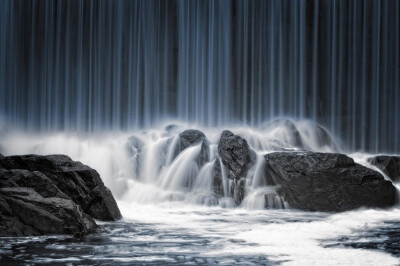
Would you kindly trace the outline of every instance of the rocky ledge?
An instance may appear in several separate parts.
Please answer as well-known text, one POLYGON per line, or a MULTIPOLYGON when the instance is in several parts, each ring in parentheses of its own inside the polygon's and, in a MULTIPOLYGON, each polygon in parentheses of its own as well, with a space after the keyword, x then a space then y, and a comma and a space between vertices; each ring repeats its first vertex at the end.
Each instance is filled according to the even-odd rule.
POLYGON ((111 192, 103 183, 98 173, 93 169, 79 162, 73 161, 67 156, 61 155, 40 156, 36 155, 11 156, 5 157, 0 155, 0 236, 21 236, 55 234, 66 234, 83 235, 94 232, 97 226, 94 220, 113 221, 121 218, 121 214, 111 192))
POLYGON ((334 153, 294 152, 277 152, 265 155, 266 165, 265 163, 266 178, 279 187, 278 192, 291 207, 299 209, 314 211, 344 211, 364 207, 378 207, 380 208, 393 206, 396 202, 396 189, 390 181, 385 180, 383 176, 376 171, 355 163, 352 159, 345 155, 334 153))

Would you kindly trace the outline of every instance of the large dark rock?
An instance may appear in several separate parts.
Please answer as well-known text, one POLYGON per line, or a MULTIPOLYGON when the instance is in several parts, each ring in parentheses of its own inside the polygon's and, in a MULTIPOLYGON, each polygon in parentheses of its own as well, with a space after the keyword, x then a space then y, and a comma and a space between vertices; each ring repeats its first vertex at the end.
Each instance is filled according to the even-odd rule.
POLYGON ((377 167, 383 172, 394 182, 399 182, 400 180, 400 156, 390 156, 380 155, 382 156, 378 156, 370 158, 368 160, 371 164, 377 167))
POLYGON ((87 214, 83 212, 82 208, 74 202, 66 195, 48 178, 40 172, 31 172, 27 170, 18 170, 20 169, 8 170, 0 169, 0 236, 18 236, 33 235, 56 234, 66 234, 83 235, 94 232, 97 226, 93 219, 87 214))
POLYGON ((209 144, 207 139, 203 132, 202 132, 198 130, 190 129, 191 130, 186 130, 179 134, 179 140, 175 149, 175 155, 174 157, 178 156, 182 151, 191 146, 196 145, 201 143, 201 149, 200 154, 197 162, 200 168, 202 166, 209 160, 209 144))
MULTIPOLYGON (((122 217, 115 200, 112 195, 111 191, 104 185, 97 171, 79 162, 73 161, 67 156, 63 155, 51 155, 47 156, 29 155, 13 156, 5 157, 0 159, 0 169, 11 170, 15 169, 24 170, 40 175, 41 174, 45 176, 63 193, 76 204, 80 206, 85 213, 96 219, 108 221, 118 220, 122 217)), ((35 187, 31 181, 20 180, 21 186, 31 186, 36 190, 41 188, 35 187)))
POLYGON ((254 164, 257 156, 253 153, 255 152, 250 149, 246 140, 239 136, 233 134, 231 131, 226 130, 222 132, 218 146, 218 152, 221 159, 223 163, 226 168, 228 178, 238 180, 246 177, 248 171, 254 164))
POLYGON ((276 184, 280 186, 279 193, 291 207, 299 209, 315 211, 344 211, 362 207, 388 207, 396 204, 396 190, 392 183, 384 179, 382 175, 370 169, 355 163, 352 159, 343 154, 325 153, 299 152, 278 152, 265 155, 267 176, 276 184))

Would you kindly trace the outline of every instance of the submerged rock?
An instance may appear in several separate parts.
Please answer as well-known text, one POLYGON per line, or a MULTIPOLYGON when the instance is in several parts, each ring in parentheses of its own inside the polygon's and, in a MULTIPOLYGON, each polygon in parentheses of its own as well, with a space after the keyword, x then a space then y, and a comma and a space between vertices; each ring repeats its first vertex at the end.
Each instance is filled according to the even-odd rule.
POLYGON ((275 132, 275 143, 270 148, 270 150, 283 151, 303 150, 304 151, 320 150, 335 151, 339 151, 339 149, 335 142, 326 129, 314 123, 308 121, 308 122, 303 121, 299 123, 295 122, 290 119, 283 118, 281 119, 277 119, 268 124, 267 131, 275 132))
POLYGON ((266 165, 266 173, 275 184, 280 186, 278 192, 291 207, 299 209, 314 211, 344 211, 362 207, 388 207, 393 206, 396 202, 396 190, 392 183, 384 179, 382 175, 370 169, 355 163, 352 159, 343 154, 329 153, 297 152, 278 152, 265 155, 266 165))
POLYGON ((381 155, 379 156, 373 157, 368 159, 368 162, 377 167, 383 172, 394 182, 399 182, 400 180, 400 156, 389 156, 381 155))
POLYGON ((93 232, 95 224, 92 218, 107 221, 117 220, 122 217, 112 193, 103 183, 98 173, 93 169, 79 162, 72 161, 68 156, 62 155, 39 156, 35 155, 24 155, 22 156, 12 156, 0 158, 0 184, 2 201, 1 210, 3 219, 0 223, 5 232, 13 235, 66 234, 76 233, 80 235, 93 232), (40 227, 34 221, 43 219, 43 224, 50 224, 54 222, 57 226, 57 230, 50 226, 48 230, 44 227, 40 227), (31 223, 28 218, 30 214, 32 221, 31 223), (15 224, 16 228, 10 228, 15 224), (28 211, 29 207, 33 211, 28 211))
POLYGON ((218 152, 221 159, 227 171, 227 178, 238 180, 246 177, 248 170, 254 165, 256 157, 254 153, 250 148, 246 140, 238 135, 234 135, 231 131, 226 130, 222 132, 218 146, 218 152))
MULTIPOLYGON (((298 149, 303 149, 303 142, 299 131, 293 121, 289 119, 281 118, 282 119, 277 119, 271 122, 269 126, 269 127, 273 129, 277 128, 281 128, 283 129, 285 134, 283 136, 284 143, 281 144, 287 144, 291 147, 300 148, 298 149)), ((280 147, 281 149, 284 147, 280 147)))

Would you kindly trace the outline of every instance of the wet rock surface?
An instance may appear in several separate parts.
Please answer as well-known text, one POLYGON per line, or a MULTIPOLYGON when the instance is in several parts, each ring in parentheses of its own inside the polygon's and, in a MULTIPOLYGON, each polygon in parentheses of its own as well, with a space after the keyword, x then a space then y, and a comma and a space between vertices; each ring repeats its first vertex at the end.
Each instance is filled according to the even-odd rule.
POLYGON ((400 180, 400 156, 391 156, 381 155, 379 156, 373 157, 368 159, 368 162, 377 167, 383 172, 394 182, 399 182, 400 180))
POLYGON ((362 207, 388 207, 393 206, 396 202, 396 190, 392 183, 384 179, 382 175, 370 169, 355 163, 352 159, 343 154, 331 153, 295 152, 277 152, 265 155, 267 176, 272 179, 275 184, 279 186, 278 193, 294 208, 313 211, 344 211, 362 207))
POLYGON ((81 235, 95 231, 96 225, 92 218, 107 221, 117 220, 121 218, 120 212, 111 192, 103 183, 98 173, 93 169, 79 162, 72 161, 68 156, 60 155, 41 156, 35 155, 26 155, 22 156, 12 156, 0 158, 0 200, 1 216, 0 226, 5 235, 30 235, 53 234, 76 234, 81 235))
POLYGON ((83 235, 94 232, 97 226, 93 219, 87 214, 83 212, 82 208, 71 200, 62 192, 45 176, 39 172, 30 172, 26 170, 0 170, 0 236, 34 235, 51 234, 70 234, 83 235))
POLYGON ((238 135, 234 135, 231 131, 226 130, 222 132, 218 146, 218 152, 221 159, 223 163, 226 168, 227 174, 227 178, 232 179, 239 180, 246 177, 248 170, 254 165, 256 157, 254 153, 250 148, 246 140, 238 135))

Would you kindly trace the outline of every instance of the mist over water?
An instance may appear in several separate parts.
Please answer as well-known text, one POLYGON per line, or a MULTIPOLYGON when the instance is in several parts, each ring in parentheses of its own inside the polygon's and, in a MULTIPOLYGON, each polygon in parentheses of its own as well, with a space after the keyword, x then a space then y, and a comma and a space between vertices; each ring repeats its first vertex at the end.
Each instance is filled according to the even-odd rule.
MULTIPOLYGON (((200 146, 189 147, 174 159, 173 152, 180 132, 192 126, 187 124, 163 125, 149 129, 129 132, 95 134, 71 133, 27 133, 16 130, 3 132, 0 143, 1 152, 6 155, 31 153, 42 154, 63 153, 98 170, 105 184, 113 191, 124 218, 120 223, 102 223, 100 233, 86 237, 79 243, 67 236, 0 239, 0 245, 3 259, 21 259, 33 263, 60 263, 165 264, 183 263, 190 264, 307 265, 311 263, 329 265, 377 265, 397 265, 399 257, 398 248, 400 244, 397 237, 400 220, 399 207, 387 210, 361 209, 338 214, 298 211, 286 208, 290 207, 275 194, 274 187, 264 182, 262 167, 263 159, 262 155, 279 149, 292 150, 306 149, 315 151, 328 152, 343 151, 333 138, 327 138, 322 142, 320 128, 312 122, 281 120, 259 129, 244 126, 228 128, 246 139, 257 154, 257 162, 249 172, 246 185, 246 196, 238 207, 232 197, 215 198, 210 182, 213 162, 218 159, 216 148, 222 128, 202 129, 210 143, 210 159, 200 169, 196 164, 200 146), (292 124, 299 132, 303 148, 298 148, 299 142, 294 140, 292 128, 292 124), (185 185, 190 179, 192 187, 185 185)), ((366 158, 372 155, 364 153, 352 153, 351 157, 370 168, 366 158)))

